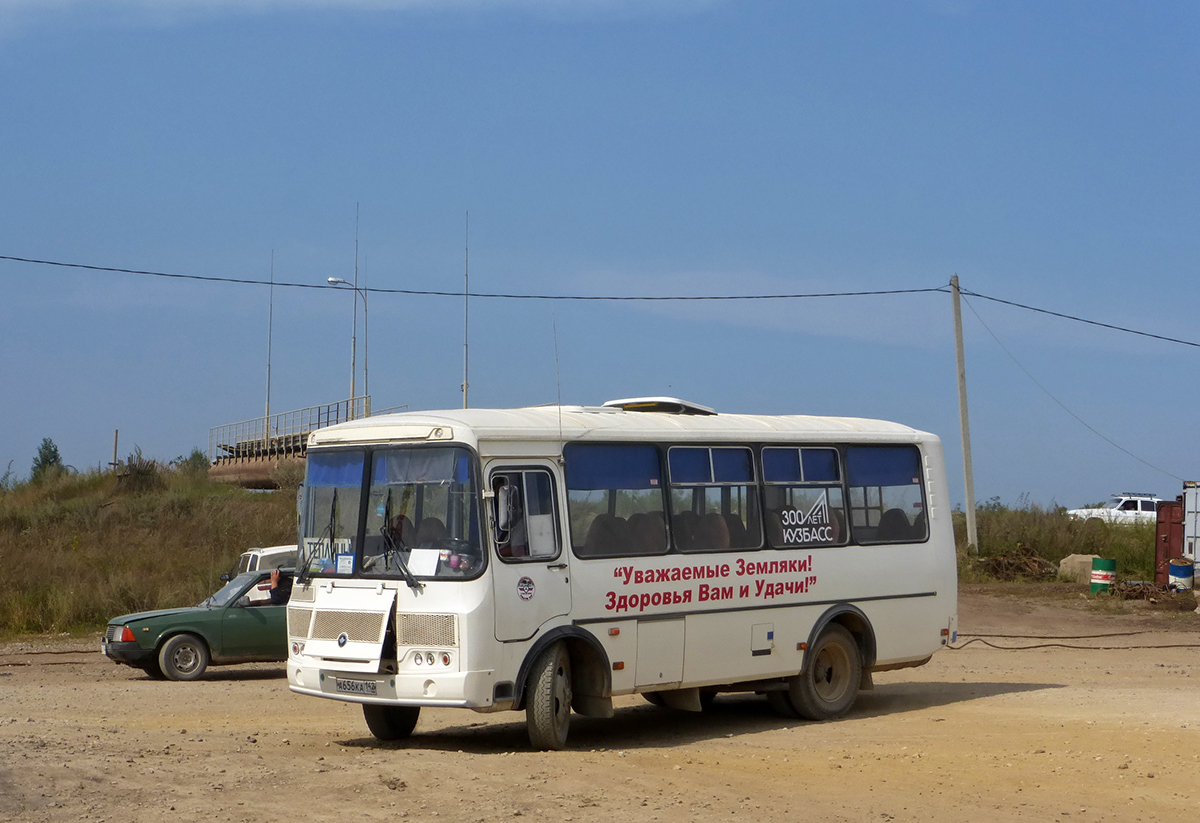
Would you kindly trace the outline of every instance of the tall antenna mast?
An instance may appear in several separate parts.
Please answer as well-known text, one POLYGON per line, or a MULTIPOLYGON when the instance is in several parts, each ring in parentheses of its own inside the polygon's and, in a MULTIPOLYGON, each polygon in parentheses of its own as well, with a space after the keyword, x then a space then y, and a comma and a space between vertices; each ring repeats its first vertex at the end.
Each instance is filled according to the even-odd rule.
POLYGON ((366 260, 364 255, 363 262, 363 270, 364 284, 362 293, 364 308, 364 410, 366 417, 371 416, 371 400, 369 390, 369 371, 368 367, 369 347, 368 309, 367 288, 365 285, 365 278, 366 260))
POLYGON ((274 248, 271 252, 270 279, 268 333, 267 364, 266 397, 264 425, 264 436, 269 442, 270 434, 270 410, 271 376, 272 335, 273 325, 273 284, 274 262, 274 248))
POLYGON ((557 333, 556 316, 552 316, 552 326, 554 342, 556 377, 557 411, 559 430, 559 439, 561 444, 562 438, 562 414, 561 391, 561 382, 557 333))
POLYGON ((468 342, 469 336, 469 210, 466 214, 465 237, 464 288, 464 355, 462 391, 463 395, 463 409, 468 408, 468 374, 469 352, 468 342))
POLYGON ((359 205, 356 201, 355 259, 354 264, 354 311, 352 323, 352 373, 350 407, 349 414, 350 419, 355 419, 356 399, 355 383, 357 371, 356 362, 356 334, 357 318, 358 284, 359 226, 359 205))

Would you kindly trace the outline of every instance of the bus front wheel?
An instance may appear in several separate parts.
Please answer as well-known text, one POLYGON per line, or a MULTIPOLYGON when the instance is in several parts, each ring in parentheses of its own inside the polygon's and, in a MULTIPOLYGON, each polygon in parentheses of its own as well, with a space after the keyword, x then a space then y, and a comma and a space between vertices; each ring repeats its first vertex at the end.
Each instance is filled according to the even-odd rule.
POLYGON ((420 712, 420 706, 394 706, 363 703, 364 718, 373 736, 380 741, 392 741, 407 738, 415 728, 420 712))
POLYGON ((851 633, 840 624, 832 624, 824 629, 809 652, 810 658, 805 670, 790 680, 788 695, 797 712, 804 718, 810 720, 824 720, 839 717, 848 712, 856 699, 862 672, 862 662, 858 647, 851 633))
POLYGON ((568 733, 572 698, 570 660, 565 644, 558 642, 544 650, 535 661, 527 688, 526 707, 528 736, 532 745, 540 750, 559 750, 565 747, 568 733))

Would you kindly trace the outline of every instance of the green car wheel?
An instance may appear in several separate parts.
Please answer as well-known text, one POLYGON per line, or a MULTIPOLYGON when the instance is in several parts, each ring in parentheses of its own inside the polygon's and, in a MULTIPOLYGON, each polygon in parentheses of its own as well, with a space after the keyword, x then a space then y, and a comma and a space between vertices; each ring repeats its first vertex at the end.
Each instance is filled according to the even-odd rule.
POLYGON ((206 644, 199 638, 190 634, 179 634, 168 639, 161 648, 158 661, 161 671, 168 679, 178 681, 190 681, 199 678, 208 666, 209 654, 206 644))

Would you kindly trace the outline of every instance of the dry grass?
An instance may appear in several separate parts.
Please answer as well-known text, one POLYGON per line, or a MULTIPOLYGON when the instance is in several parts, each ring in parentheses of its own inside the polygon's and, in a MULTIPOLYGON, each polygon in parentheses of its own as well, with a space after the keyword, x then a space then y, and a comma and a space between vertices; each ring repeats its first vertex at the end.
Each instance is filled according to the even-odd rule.
POLYGON ((0 635, 95 628, 122 612, 194 604, 212 592, 244 548, 292 542, 296 536, 295 492, 255 493, 208 481, 203 470, 140 465, 134 474, 105 472, 61 476, 40 484, 24 483, 0 490, 0 563, 6 571, 6 583, 0 590, 0 635))
POLYGON ((966 554, 965 515, 956 511, 954 520, 956 543, 958 548, 960 578, 968 582, 981 582, 994 579, 986 570, 996 564, 992 559, 1033 556, 1056 565, 1069 554, 1093 554, 1117 561, 1117 576, 1123 580, 1153 580, 1155 526, 1151 524, 1139 525, 1114 525, 1095 520, 1080 521, 1067 516, 1062 508, 1047 508, 1021 501, 1011 508, 994 499, 976 510, 980 557, 977 561, 966 554))

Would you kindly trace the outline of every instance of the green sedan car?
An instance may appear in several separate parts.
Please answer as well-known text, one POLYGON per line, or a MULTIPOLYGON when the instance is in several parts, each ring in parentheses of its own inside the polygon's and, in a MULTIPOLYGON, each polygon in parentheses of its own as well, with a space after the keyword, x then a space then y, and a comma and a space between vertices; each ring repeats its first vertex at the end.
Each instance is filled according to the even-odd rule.
POLYGON ((208 666, 253 662, 285 661, 287 656, 286 629, 286 595, 290 593, 292 570, 282 570, 279 585, 272 593, 270 570, 242 573, 231 579, 217 592, 194 607, 150 611, 120 616, 109 621, 102 644, 102 652, 115 662, 142 669, 153 678, 189 681, 199 678, 208 666))

